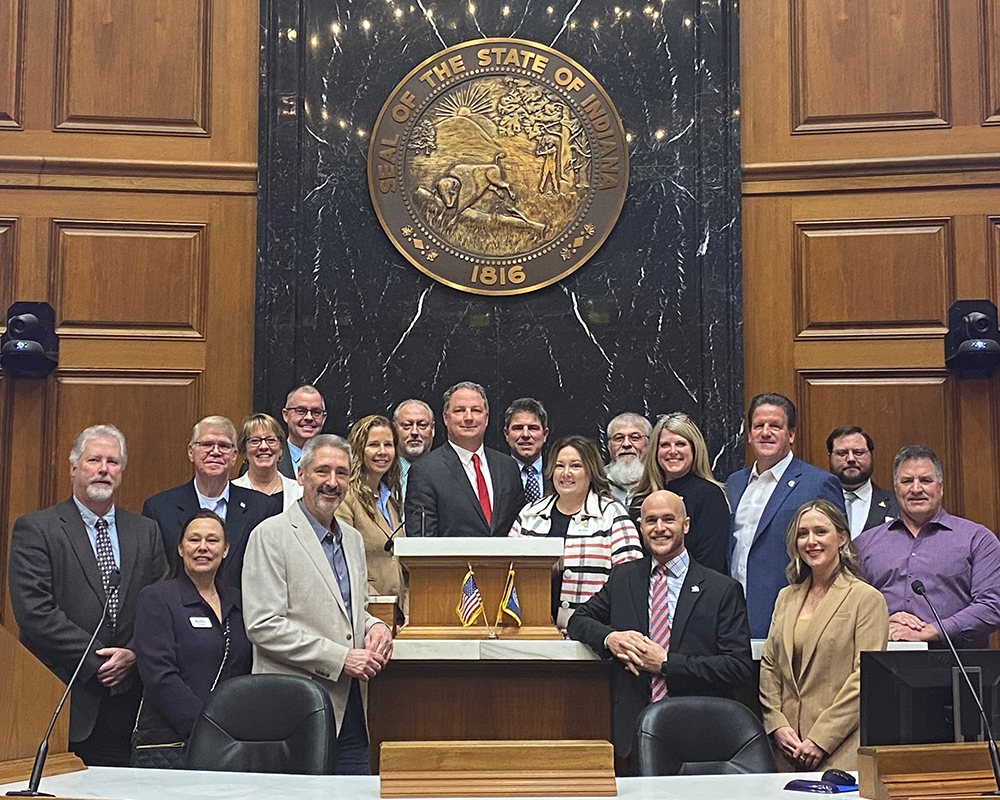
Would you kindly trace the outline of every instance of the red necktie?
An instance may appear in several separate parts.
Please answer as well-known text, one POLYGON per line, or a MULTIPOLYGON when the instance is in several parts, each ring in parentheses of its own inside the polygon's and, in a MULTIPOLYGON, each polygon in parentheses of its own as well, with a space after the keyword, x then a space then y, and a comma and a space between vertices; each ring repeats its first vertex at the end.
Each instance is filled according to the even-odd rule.
MULTIPOLYGON (((649 637, 655 642, 661 645, 665 650, 669 649, 670 632, 669 621, 668 586, 665 565, 656 565, 652 575, 649 602, 649 637)), ((662 675, 654 674, 651 678, 651 690, 653 702, 668 697, 666 682, 662 675)))
POLYGON ((480 459, 477 453, 472 455, 472 462, 474 467, 476 479, 476 485, 478 498, 488 525, 491 525, 492 509, 488 490, 485 478, 480 466, 480 459))

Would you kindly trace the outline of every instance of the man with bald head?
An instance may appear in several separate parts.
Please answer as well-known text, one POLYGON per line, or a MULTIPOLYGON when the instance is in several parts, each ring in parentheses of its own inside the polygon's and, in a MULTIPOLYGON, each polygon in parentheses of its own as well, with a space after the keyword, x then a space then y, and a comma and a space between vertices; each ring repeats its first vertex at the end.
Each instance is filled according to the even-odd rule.
POLYGON ((637 718, 648 703, 669 696, 693 695, 732 696, 734 689, 750 677, 752 666, 749 629, 742 589, 738 582, 694 562, 684 547, 684 539, 690 524, 682 497, 665 490, 650 494, 640 508, 640 530, 648 555, 614 567, 605 586, 570 617, 568 631, 570 638, 584 642, 601 656, 619 660, 619 667, 613 670, 614 725, 615 753, 620 758, 629 759, 637 718))

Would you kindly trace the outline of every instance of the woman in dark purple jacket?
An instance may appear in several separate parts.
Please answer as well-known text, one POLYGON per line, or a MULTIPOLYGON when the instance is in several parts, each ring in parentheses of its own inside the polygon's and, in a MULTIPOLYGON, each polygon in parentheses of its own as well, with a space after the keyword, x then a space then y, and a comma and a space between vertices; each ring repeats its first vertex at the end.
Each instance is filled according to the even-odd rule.
POLYGON ((134 738, 133 765, 180 766, 183 746, 216 684, 231 677, 250 673, 253 653, 245 632, 239 590, 216 580, 229 548, 223 522, 213 511, 201 510, 185 524, 170 579, 147 587, 139 594, 134 632, 134 643, 137 665, 144 689, 134 738))

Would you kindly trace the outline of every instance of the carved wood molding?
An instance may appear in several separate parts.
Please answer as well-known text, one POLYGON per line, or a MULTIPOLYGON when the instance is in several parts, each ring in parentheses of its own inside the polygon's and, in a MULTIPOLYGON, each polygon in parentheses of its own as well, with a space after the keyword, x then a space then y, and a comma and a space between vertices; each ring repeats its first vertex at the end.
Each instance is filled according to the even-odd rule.
POLYGON ((127 159, 98 159, 57 157, 0 155, 0 173, 19 173, 41 175, 55 175, 141 177, 187 179, 203 178, 238 181, 257 180, 257 164, 253 162, 204 162, 146 161, 127 159))
POLYGON ((1000 153, 977 153, 969 154, 873 158, 751 163, 742 166, 742 180, 747 181, 781 180, 846 177, 904 175, 958 172, 1000 171, 1000 153))

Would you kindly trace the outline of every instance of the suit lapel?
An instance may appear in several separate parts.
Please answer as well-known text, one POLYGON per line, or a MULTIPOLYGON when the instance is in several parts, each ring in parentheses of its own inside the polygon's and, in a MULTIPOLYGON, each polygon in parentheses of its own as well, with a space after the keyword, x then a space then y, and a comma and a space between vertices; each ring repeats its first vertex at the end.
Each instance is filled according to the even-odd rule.
POLYGON ((695 562, 691 561, 679 594, 675 608, 674 616, 671 626, 670 640, 672 645, 681 641, 686 624, 695 604, 701 597, 701 583, 704 578, 705 569, 695 562))
POLYGON ((137 557, 137 544, 135 535, 124 516, 116 507, 115 520, 115 526, 119 543, 121 580, 119 592, 119 605, 121 605, 121 598, 125 597, 132 577, 134 573, 137 557))
POLYGON ((782 633, 782 639, 784 646, 784 654, 788 668, 788 673, 797 686, 799 676, 795 675, 792 671, 794 638, 796 622, 811 583, 810 580, 793 586, 792 595, 788 603, 788 612, 786 612, 782 621, 783 628, 782 633))
POLYGON ((635 578, 630 583, 630 592, 636 620, 640 623, 638 630, 648 636, 649 632, 649 579, 651 567, 651 559, 650 555, 646 555, 638 561, 635 570, 635 578))
POLYGON ((805 675, 820 638, 833 617, 840 608, 849 593, 850 582, 842 571, 837 577, 819 604, 812 618, 806 628, 803 645, 800 675, 805 675))
POLYGON ((72 546, 88 582, 96 595, 103 601, 105 597, 105 591, 94 551, 81 516, 74 500, 71 498, 62 505, 60 512, 63 531, 72 546))
POLYGON ((794 457, 774 489, 763 512, 754 535, 754 542, 761 535, 793 489, 798 480, 801 473, 801 463, 794 457))
MULTIPOLYGON (((454 479, 459 486, 459 491, 466 495, 467 499, 486 527, 489 528, 477 495, 474 491, 460 458, 450 443, 446 442, 443 446, 445 450, 445 462, 451 472, 454 479)), ((494 506, 496 503, 496 490, 494 490, 494 506)))
POLYGON ((321 544, 310 522, 297 506, 292 506, 293 512, 290 516, 293 531, 299 542, 322 577, 327 587, 336 600, 337 604, 346 619, 348 617, 346 607, 338 585, 332 569, 321 544))

